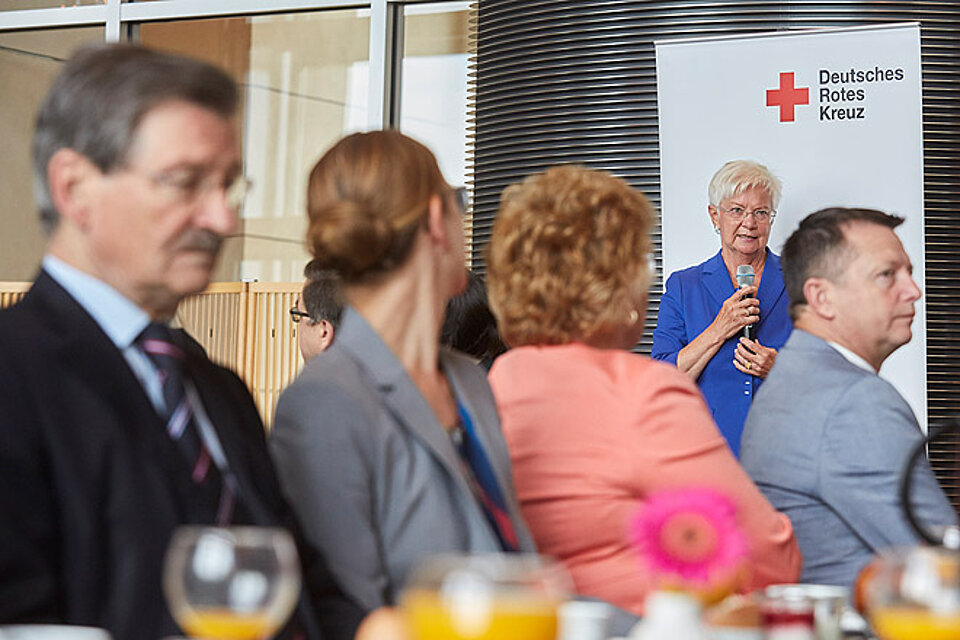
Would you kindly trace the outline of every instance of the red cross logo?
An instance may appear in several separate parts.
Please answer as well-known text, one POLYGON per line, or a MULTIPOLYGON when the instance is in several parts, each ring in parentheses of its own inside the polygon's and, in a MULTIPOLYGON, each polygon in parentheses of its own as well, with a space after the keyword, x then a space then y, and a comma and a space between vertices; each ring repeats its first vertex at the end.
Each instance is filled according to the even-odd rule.
POLYGON ((779 76, 780 82, 779 89, 766 89, 766 107, 779 106, 780 122, 793 122, 795 118, 795 106, 800 105, 809 105, 809 89, 805 87, 794 87, 794 72, 781 72, 779 76))

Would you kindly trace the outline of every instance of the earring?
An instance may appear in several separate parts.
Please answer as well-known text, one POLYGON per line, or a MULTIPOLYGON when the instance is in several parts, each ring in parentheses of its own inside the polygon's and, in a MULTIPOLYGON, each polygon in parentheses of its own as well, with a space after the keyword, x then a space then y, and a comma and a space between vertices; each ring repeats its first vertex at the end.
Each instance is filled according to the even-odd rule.
POLYGON ((628 317, 629 319, 628 325, 632 326, 635 325, 639 319, 639 313, 637 309, 631 309, 628 317))
POLYGON ((715 233, 718 235, 720 234, 719 229, 719 227, 715 225, 714 228, 715 233))

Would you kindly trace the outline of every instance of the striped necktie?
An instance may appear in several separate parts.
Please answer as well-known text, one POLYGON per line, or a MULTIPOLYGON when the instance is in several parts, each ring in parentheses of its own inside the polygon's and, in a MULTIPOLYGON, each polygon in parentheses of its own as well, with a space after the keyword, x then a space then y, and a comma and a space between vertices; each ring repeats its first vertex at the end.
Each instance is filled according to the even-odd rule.
POLYGON ((164 324, 150 323, 135 342, 156 367, 161 380, 165 407, 160 417, 165 421, 167 433, 176 444, 190 466, 192 481, 198 486, 197 499, 206 503, 209 511, 216 510, 215 522, 219 525, 230 524, 234 509, 235 495, 231 482, 224 482, 220 472, 202 438, 196 422, 191 400, 187 394, 183 376, 184 352, 174 341, 172 331, 164 324))

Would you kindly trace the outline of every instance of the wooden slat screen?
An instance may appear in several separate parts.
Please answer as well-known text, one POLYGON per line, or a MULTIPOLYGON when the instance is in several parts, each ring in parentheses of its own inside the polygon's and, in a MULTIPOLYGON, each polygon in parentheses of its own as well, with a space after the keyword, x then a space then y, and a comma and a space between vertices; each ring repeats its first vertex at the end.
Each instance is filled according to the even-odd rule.
POLYGON ((0 308, 11 306, 20 300, 30 288, 31 283, 15 282, 0 282, 0 308))
POLYGON ((249 285, 247 306, 248 332, 246 360, 244 368, 244 377, 264 418, 265 425, 270 426, 280 393, 294 379, 302 364, 297 342, 296 327, 289 318, 288 310, 294 305, 303 283, 278 284, 274 283, 254 283, 249 285))
POLYGON ((247 285, 243 283, 234 283, 214 283, 202 294, 188 298, 181 303, 177 312, 176 321, 203 345, 210 359, 223 366, 236 369, 238 362, 238 354, 244 349, 239 340, 241 325, 244 318, 241 312, 240 295, 247 285))

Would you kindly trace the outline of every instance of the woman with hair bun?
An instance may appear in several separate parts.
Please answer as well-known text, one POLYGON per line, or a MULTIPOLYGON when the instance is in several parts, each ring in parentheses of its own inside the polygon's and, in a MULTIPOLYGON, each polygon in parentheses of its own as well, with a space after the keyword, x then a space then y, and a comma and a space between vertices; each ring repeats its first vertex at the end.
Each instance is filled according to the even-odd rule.
POLYGON ((312 359, 280 399, 270 444, 284 489, 304 527, 309 543, 323 554, 342 589, 367 610, 394 604, 413 566, 424 557, 443 552, 533 551, 532 539, 519 514, 506 447, 485 373, 467 356, 441 347, 439 337, 447 301, 462 290, 466 280, 463 228, 464 191, 451 188, 443 178, 432 153, 421 144, 393 130, 348 135, 320 158, 309 177, 307 242, 319 266, 339 274, 347 302, 336 339, 321 358, 312 359))

